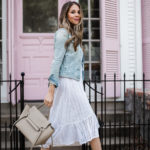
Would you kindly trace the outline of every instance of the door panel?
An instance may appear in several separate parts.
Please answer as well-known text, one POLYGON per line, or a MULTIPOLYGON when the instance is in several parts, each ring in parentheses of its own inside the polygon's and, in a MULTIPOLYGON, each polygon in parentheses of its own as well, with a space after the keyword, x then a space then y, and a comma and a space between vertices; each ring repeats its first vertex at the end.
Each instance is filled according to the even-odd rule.
POLYGON ((48 90, 48 79, 50 72, 50 68, 53 57, 54 49, 54 33, 23 33, 23 0, 17 1, 19 0, 16 0, 15 3, 15 17, 16 22, 15 23, 15 41, 14 43, 15 47, 14 51, 15 51, 14 59, 15 67, 15 78, 20 79, 21 79, 21 75, 20 77, 21 72, 25 72, 25 90, 24 88, 25 94, 25 99, 28 100, 42 100, 47 92, 48 90))

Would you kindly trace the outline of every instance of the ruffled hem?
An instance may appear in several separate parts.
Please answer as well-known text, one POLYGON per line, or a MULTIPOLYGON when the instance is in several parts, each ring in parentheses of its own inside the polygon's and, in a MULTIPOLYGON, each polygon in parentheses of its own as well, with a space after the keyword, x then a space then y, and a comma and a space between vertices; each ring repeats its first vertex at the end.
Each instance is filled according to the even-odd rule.
MULTIPOLYGON (((56 129, 52 136, 53 140, 53 146, 64 146, 71 145, 77 143, 81 144, 81 145, 90 141, 95 138, 99 137, 99 134, 98 129, 100 126, 96 117, 94 113, 93 115, 88 116, 88 117, 81 121, 70 123, 66 124, 62 126, 60 126, 56 129)), ((49 148, 49 147, 51 144, 51 138, 49 138, 45 144, 41 146, 44 148, 49 148)), ((55 129, 55 125, 52 124, 52 125, 55 129)))

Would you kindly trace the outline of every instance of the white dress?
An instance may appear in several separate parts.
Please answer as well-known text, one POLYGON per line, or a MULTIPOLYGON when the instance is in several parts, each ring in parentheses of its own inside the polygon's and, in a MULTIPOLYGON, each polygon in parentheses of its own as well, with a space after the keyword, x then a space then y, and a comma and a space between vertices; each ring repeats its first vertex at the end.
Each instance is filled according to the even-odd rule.
MULTIPOLYGON (((80 81, 79 81, 69 78, 60 77, 59 81, 59 85, 55 90, 54 99, 53 104, 50 110, 49 120, 52 126, 54 127, 55 131, 52 136, 53 138, 53 146, 68 145, 74 144, 77 143, 82 144, 86 143, 90 141, 94 138, 99 137, 99 134, 98 129, 100 126, 96 116, 88 100, 85 92, 83 87, 82 74, 82 68, 81 66, 80 73, 80 81)), ((51 138, 49 138, 46 143, 41 147, 45 148, 48 148, 51 144, 51 138)))

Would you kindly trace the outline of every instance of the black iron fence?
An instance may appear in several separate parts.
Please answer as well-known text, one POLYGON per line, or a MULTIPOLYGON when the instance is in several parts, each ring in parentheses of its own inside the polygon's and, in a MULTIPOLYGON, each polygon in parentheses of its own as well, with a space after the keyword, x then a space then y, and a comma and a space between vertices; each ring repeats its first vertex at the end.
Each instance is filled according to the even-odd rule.
POLYGON ((9 149, 10 150, 24 150, 25 148, 25 139, 23 135, 14 127, 12 127, 13 122, 18 119, 18 118, 24 107, 24 73, 21 73, 22 80, 13 80, 11 79, 11 75, 9 76, 9 80, 4 80, 0 81, 0 149, 2 150, 6 149, 5 150, 9 149), (3 87, 6 83, 6 86, 4 86, 9 88, 4 90, 8 90, 8 94, 5 96, 9 99, 6 100, 9 100, 9 103, 2 102, 2 99, 3 101, 1 90, 2 92, 2 85, 3 87), (10 132, 12 131, 12 133, 10 136, 10 132), (18 96, 19 94, 19 98, 18 96))
MULTIPOLYGON (((143 80, 135 80, 135 73, 132 80, 127 80, 125 74, 123 80, 116 79, 116 75, 114 73, 113 80, 107 79, 106 74, 103 81, 102 79, 100 82, 94 81, 96 82, 91 83, 91 81, 84 81, 85 92, 88 88, 89 101, 93 106, 95 113, 97 116, 101 127, 99 131, 102 147, 103 150, 150 150, 150 89, 145 86, 150 84, 150 80, 145 79, 145 75, 143 74, 143 80), (118 86, 123 91, 121 95, 117 95, 117 90, 118 86), (110 98, 108 91, 108 87, 109 85, 109 90, 113 90, 113 93, 110 98), (91 91, 93 91, 93 96, 91 96, 91 91), (92 98, 95 100, 91 103, 92 98), (101 85, 98 89, 98 85, 101 85), (99 99, 97 98, 99 94, 99 99)), ((90 150, 91 148, 88 143, 82 146, 82 150, 90 150)), ((121 91, 118 92, 121 93, 121 91)))
MULTIPOLYGON (((150 92, 146 89, 145 85, 149 83, 150 85, 150 80, 146 80, 143 73, 143 80, 136 80, 134 74, 132 80, 127 80, 124 74, 123 80, 118 80, 114 74, 113 80, 108 79, 106 75, 104 76, 104 80, 98 81, 84 81, 84 88, 88 96, 89 101, 94 111, 98 118, 100 125, 99 132, 103 150, 150 150, 150 92), (110 95, 108 89, 113 91, 113 95, 110 95), (122 89, 118 92, 123 94, 119 95, 117 90, 121 88, 122 89)), ((6 104, 9 109, 6 111, 5 108, 2 108, 1 97, 1 92, 0 95, 0 150, 7 149, 24 150, 26 147, 24 138, 20 132, 14 127, 11 138, 9 135, 13 123, 19 116, 24 107, 24 75, 22 72, 22 80, 12 80, 10 75, 10 79, 6 81, 0 81, 4 83, 9 83, 9 101, 11 102, 6 104), (16 104, 12 106, 12 94, 15 99, 16 104), (21 94, 18 98, 18 91, 21 94), (5 110, 7 114, 4 114, 5 110)), ((82 150, 91 150, 89 143, 82 145, 82 150)))

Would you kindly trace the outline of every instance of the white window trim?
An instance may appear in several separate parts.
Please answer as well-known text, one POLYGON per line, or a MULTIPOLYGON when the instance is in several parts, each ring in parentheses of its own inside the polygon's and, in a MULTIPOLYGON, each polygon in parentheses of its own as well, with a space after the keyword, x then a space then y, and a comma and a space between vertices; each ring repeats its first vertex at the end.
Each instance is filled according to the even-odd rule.
POLYGON ((92 61, 91 58, 91 46, 92 48, 91 42, 101 42, 101 40, 99 39, 91 39, 91 21, 94 20, 100 21, 100 15, 99 18, 91 18, 91 5, 90 1, 92 0, 88 0, 88 5, 87 3, 88 7, 88 17, 84 18, 83 19, 83 20, 87 20, 88 22, 88 39, 83 39, 83 42, 87 42, 88 44, 88 46, 89 60, 84 62, 87 63, 89 66, 89 79, 92 79, 92 64, 95 63, 100 63, 101 65, 101 60, 99 61, 92 61))
MULTIPOLYGON (((96 20, 100 21, 100 15, 99 18, 91 18, 91 5, 90 0, 88 0, 88 17, 84 18, 83 19, 83 20, 87 20, 88 22, 88 39, 83 39, 83 42, 87 42, 88 43, 89 60, 87 61, 86 59, 84 63, 89 65, 89 79, 93 78, 92 77, 92 63, 100 63, 101 66, 101 60, 99 61, 92 61, 91 58, 91 42, 101 42, 101 39, 91 39, 91 22, 92 20, 96 20)), ((94 91, 91 89, 90 88, 91 92, 91 97, 90 101, 93 102, 94 102, 95 92, 96 91, 94 91)), ((89 95, 89 86, 85 85, 85 89, 88 100, 90 98, 89 95)), ((97 83, 97 91, 102 92, 100 91, 101 87, 101 83, 97 83)), ((97 101, 101 101, 101 95, 99 94, 97 94, 97 101)), ((95 86, 93 82, 91 82, 91 87, 94 88, 95 88, 95 86)))
MULTIPOLYGON (((6 0, 2 0, 2 44, 3 42, 2 47, 2 80, 7 80, 7 52, 6 47, 7 49, 6 45, 7 33, 7 19, 6 21, 7 11, 6 13, 7 9, 6 0)), ((1 88, 1 101, 2 103, 7 102, 7 83, 5 82, 3 82, 1 88)))

